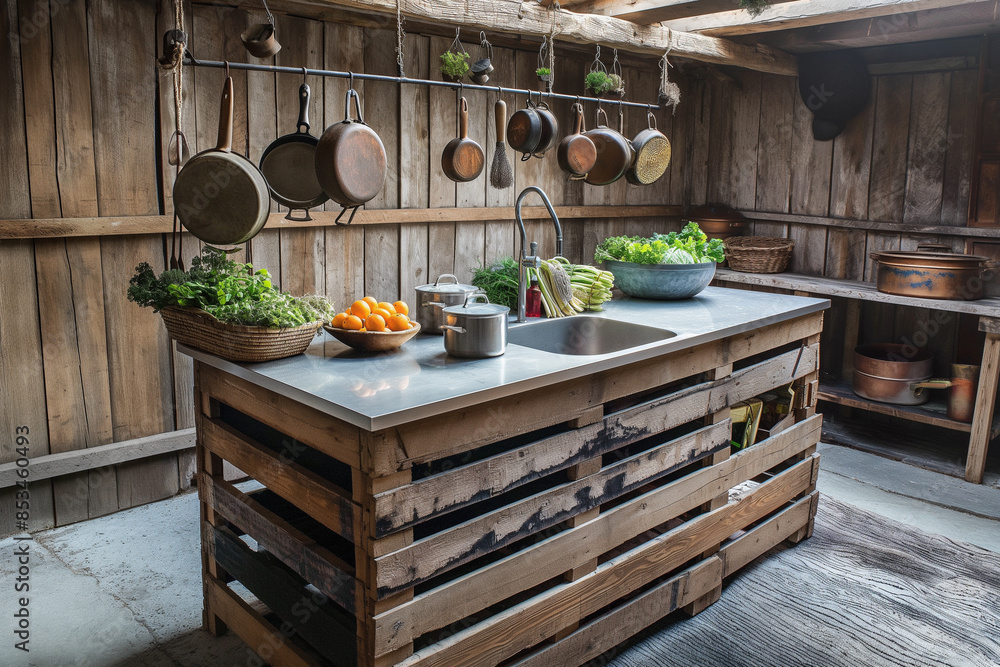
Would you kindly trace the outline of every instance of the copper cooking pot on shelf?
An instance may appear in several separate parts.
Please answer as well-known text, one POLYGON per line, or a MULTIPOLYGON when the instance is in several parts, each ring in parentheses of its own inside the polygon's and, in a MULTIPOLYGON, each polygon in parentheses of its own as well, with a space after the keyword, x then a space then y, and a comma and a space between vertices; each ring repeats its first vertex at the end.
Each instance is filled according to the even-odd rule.
POLYGON ((999 264, 986 257, 954 253, 926 252, 876 252, 869 257, 877 263, 876 286, 879 291, 894 295, 936 299, 975 300, 982 298, 984 276, 988 270, 995 269, 999 264))
POLYGON ((916 350, 900 344, 885 343, 858 346, 854 351, 854 366, 852 382, 853 393, 870 400, 899 405, 922 405, 931 398, 927 389, 940 389, 952 387, 951 379, 932 379, 933 369, 933 356, 925 350, 916 350))

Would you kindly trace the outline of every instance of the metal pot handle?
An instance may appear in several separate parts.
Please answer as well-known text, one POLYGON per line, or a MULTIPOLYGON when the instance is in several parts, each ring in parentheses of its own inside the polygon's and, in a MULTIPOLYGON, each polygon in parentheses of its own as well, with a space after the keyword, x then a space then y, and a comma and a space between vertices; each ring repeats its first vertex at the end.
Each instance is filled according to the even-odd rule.
POLYGON ((463 304, 463 308, 467 308, 471 304, 478 303, 485 303, 489 304, 490 302, 486 294, 482 293, 472 293, 466 297, 465 303, 463 304))
POLYGON ((910 389, 914 392, 914 396, 920 396, 923 392, 924 389, 943 389, 952 387, 954 383, 951 379, 930 379, 922 381, 910 383, 910 389))
POLYGON ((443 330, 450 330, 455 332, 459 334, 463 334, 467 333, 466 329, 457 326, 442 324, 439 328, 443 330))
POLYGON ((441 274, 438 279, 435 283, 435 286, 440 285, 443 279, 447 278, 451 278, 453 282, 445 284, 459 284, 458 278, 453 274, 441 274))

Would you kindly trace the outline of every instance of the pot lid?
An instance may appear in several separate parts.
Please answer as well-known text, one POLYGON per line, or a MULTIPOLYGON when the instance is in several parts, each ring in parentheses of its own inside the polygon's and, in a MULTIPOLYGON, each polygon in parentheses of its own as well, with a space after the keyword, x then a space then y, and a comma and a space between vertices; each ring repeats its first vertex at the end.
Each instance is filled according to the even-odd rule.
POLYGON ((740 212, 728 206, 720 204, 707 204, 699 206, 693 207, 690 212, 688 219, 695 222, 743 222, 747 219, 740 212))
POLYGON ((984 262, 990 261, 988 257, 956 253, 926 252, 885 251, 871 254, 871 258, 880 263, 892 266, 908 268, 950 269, 967 268, 980 268, 984 262))
POLYGON ((461 294, 459 293, 472 294, 481 290, 473 285, 459 283, 457 277, 451 274, 442 274, 435 283, 423 285, 416 287, 416 292, 436 294, 461 294), (446 279, 450 279, 450 281, 444 282, 446 279))
POLYGON ((460 316, 467 318, 491 318, 500 315, 506 315, 510 309, 506 306, 490 303, 484 294, 476 294, 469 297, 463 305, 450 306, 443 309, 444 314, 460 316))

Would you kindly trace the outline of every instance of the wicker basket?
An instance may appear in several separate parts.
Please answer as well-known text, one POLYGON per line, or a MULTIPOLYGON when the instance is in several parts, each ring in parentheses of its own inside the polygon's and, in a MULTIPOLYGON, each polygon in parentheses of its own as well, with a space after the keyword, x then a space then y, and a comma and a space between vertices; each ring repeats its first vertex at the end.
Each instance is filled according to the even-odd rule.
POLYGON ((170 337, 187 346, 236 362, 260 362, 278 359, 302 353, 308 347, 323 322, 318 321, 291 328, 274 329, 265 327, 238 325, 219 321, 207 312, 194 308, 168 307, 160 311, 170 337))
POLYGON ((724 240, 725 254, 730 268, 735 271, 753 273, 779 273, 786 270, 794 245, 794 241, 790 239, 765 237, 731 237, 724 240))

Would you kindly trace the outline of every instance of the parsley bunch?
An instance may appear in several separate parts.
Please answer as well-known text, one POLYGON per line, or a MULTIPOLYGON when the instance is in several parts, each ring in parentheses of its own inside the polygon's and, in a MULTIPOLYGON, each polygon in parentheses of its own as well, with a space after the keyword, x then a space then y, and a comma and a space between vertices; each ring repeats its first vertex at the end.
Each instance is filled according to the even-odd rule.
POLYGON ((152 307, 155 313, 167 306, 195 307, 206 311, 221 321, 244 325, 277 328, 293 327, 319 320, 330 320, 336 312, 324 297, 294 297, 275 288, 266 269, 254 270, 253 265, 234 262, 221 250, 206 247, 201 256, 194 258, 189 271, 166 270, 158 278, 148 263, 140 263, 128 289, 128 299, 144 307, 152 307))

